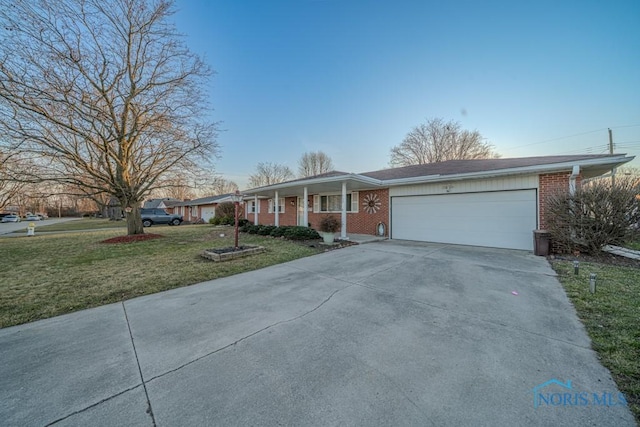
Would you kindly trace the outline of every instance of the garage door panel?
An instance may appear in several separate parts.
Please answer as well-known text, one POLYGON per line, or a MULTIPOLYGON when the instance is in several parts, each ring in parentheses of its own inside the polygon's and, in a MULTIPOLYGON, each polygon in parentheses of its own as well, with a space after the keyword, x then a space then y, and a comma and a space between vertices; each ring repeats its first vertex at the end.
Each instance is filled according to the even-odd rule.
POLYGON ((459 194, 392 197, 392 238, 449 243, 532 250, 532 232, 537 226, 536 190, 524 190, 459 194))

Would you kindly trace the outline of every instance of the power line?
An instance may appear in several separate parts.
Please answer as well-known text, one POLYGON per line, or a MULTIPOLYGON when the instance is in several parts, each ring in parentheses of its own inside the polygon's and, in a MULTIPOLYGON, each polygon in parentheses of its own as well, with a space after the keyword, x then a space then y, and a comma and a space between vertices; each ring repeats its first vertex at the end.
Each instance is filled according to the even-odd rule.
POLYGON ((507 151, 525 147, 547 143, 556 141, 585 135, 599 132, 604 131, 608 129, 617 129, 633 127, 640 127, 640 124, 635 124, 633 125, 629 125, 617 126, 609 128, 605 128, 597 129, 576 134, 554 138, 546 140, 536 142, 514 147, 507 148, 506 150, 503 149, 502 151, 507 151))

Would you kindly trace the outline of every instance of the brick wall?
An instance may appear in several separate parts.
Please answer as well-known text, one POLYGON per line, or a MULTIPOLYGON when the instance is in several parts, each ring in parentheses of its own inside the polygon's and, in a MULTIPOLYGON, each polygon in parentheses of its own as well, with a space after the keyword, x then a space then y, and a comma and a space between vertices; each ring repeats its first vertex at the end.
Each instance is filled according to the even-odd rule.
MULTIPOLYGON (((571 172, 558 172, 560 173, 544 174, 539 175, 539 229, 547 229, 547 220, 548 216, 546 206, 547 208, 547 198, 556 192, 568 192, 571 172)), ((581 176, 576 177, 576 187, 580 186, 581 176)))
MULTIPOLYGON (((279 214, 279 225, 283 226, 285 225, 289 226, 293 225, 297 225, 297 197, 285 197, 284 212, 279 214), (293 201, 293 207, 291 204, 293 201)), ((268 199, 259 199, 260 209, 259 207, 258 224, 265 225, 275 225, 275 213, 269 213, 268 206, 268 199)), ((254 222, 254 212, 247 212, 245 217, 252 222, 254 222)))
MULTIPOLYGON (((571 172, 559 172, 561 173, 545 174, 539 175, 539 228, 543 230, 547 228, 549 215, 547 212, 547 200, 549 196, 557 192, 568 192, 571 172)), ((550 249, 552 253, 558 253, 561 249, 551 240, 551 247, 550 249)), ((576 188, 580 186, 581 180, 580 174, 576 179, 576 188)))

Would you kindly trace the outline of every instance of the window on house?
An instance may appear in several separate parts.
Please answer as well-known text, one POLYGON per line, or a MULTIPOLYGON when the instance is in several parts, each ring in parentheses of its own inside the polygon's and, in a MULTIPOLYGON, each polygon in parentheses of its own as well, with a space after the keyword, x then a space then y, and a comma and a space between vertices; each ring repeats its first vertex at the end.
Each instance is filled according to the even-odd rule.
POLYGON ((260 205, 259 207, 260 202, 258 200, 257 204, 254 200, 247 202, 247 212, 250 213, 260 213, 260 205))
MULTIPOLYGON (((278 212, 280 213, 284 213, 285 211, 285 207, 284 209, 285 203, 285 199, 283 198, 279 198, 278 205, 278 212)), ((268 204, 269 202, 269 208, 268 206, 269 213, 274 213, 274 206, 273 199, 269 199, 268 204)))
MULTIPOLYGON (((342 194, 329 194, 327 195, 314 195, 314 212, 342 212, 341 206, 342 194)), ((346 212, 358 212, 358 192, 346 193, 346 212)))

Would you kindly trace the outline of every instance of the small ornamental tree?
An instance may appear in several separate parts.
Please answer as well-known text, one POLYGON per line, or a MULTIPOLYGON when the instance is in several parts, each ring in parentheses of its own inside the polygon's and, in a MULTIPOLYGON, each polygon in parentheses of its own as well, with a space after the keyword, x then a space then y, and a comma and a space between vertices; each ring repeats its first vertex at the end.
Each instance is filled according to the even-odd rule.
POLYGON ((584 185, 576 190, 573 195, 563 192, 554 193, 546 200, 547 208, 547 227, 551 234, 555 247, 562 252, 571 252, 577 250, 589 253, 597 253, 606 245, 620 245, 638 237, 638 228, 640 224, 640 187, 637 180, 620 177, 613 186, 609 180, 604 179, 584 185))

